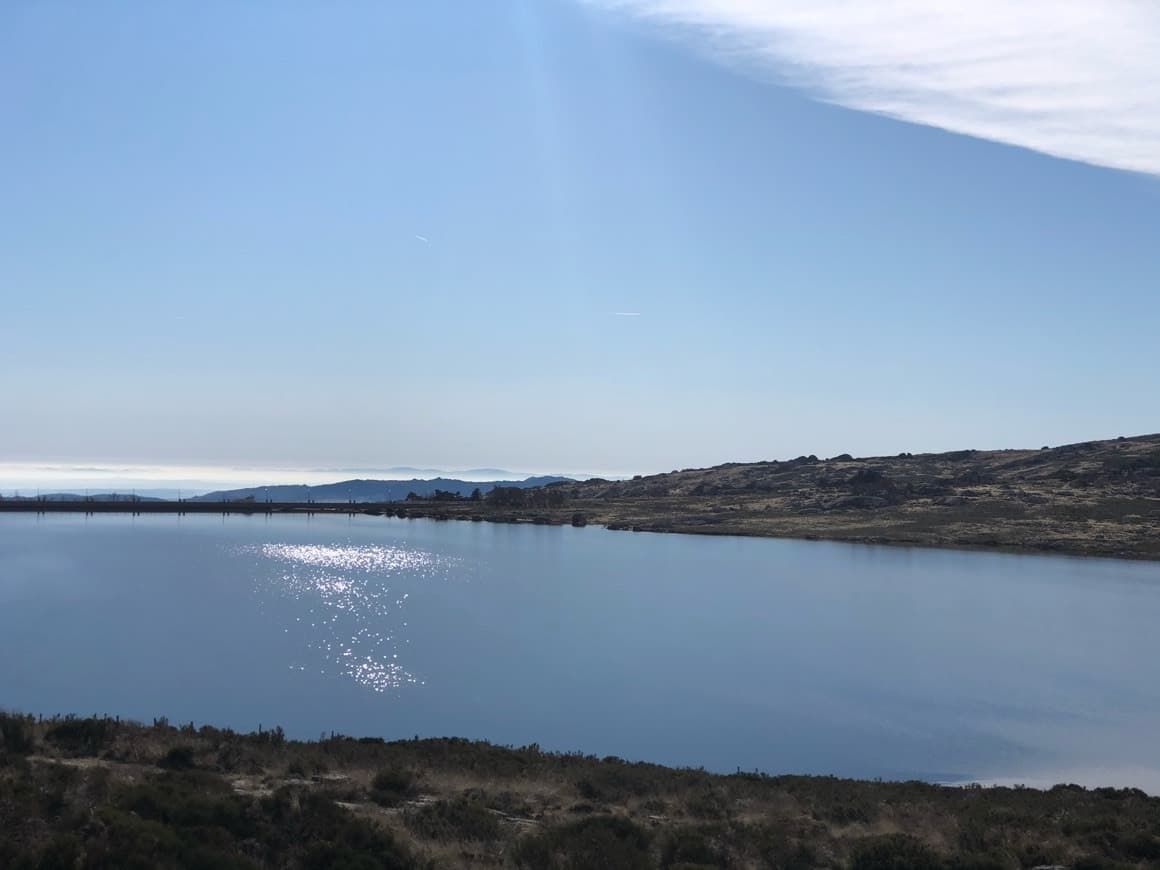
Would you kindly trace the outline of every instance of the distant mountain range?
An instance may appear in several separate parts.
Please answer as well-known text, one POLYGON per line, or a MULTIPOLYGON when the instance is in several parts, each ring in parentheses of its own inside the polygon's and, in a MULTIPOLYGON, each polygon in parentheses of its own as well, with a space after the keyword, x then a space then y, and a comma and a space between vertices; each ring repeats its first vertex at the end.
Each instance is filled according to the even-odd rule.
POLYGON ((475 481, 438 477, 430 479, 390 480, 375 480, 357 479, 319 485, 279 485, 252 487, 211 492, 191 499, 189 501, 234 501, 252 498, 256 501, 295 502, 357 502, 402 501, 411 493, 425 497, 433 494, 435 490, 454 492, 466 497, 477 487, 483 494, 498 486, 526 488, 545 486, 552 483, 573 480, 562 476, 534 476, 521 480, 475 481))
POLYGON ((505 469, 493 468, 452 469, 442 468, 423 468, 408 466, 394 466, 383 468, 320 468, 311 470, 319 472, 339 474, 374 474, 376 480, 383 479, 390 480, 431 479, 450 476, 457 480, 480 481, 510 481, 519 478, 519 474, 505 469))

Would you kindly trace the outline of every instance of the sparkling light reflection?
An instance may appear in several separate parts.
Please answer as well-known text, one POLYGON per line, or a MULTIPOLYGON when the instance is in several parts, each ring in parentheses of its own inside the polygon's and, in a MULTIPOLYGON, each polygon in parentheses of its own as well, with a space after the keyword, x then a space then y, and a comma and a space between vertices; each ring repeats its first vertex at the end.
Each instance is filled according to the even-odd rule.
POLYGON ((282 566, 280 571, 258 573, 275 593, 302 603, 304 615, 295 617, 298 629, 307 628, 306 647, 319 653, 341 674, 377 692, 423 683, 398 660, 409 640, 403 636, 408 624, 401 618, 410 593, 397 589, 406 582, 446 577, 458 560, 404 547, 375 545, 312 545, 271 543, 243 549, 282 566))

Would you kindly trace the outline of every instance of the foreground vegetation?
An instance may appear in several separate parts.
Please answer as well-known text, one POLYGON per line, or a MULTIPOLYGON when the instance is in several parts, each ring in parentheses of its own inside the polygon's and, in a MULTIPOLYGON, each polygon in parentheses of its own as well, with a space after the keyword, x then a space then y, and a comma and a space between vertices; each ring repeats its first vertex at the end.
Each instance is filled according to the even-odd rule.
POLYGON ((821 777, 721 775, 577 755, 545 753, 535 746, 516 749, 451 738, 390 742, 334 736, 315 742, 287 741, 280 729, 245 734, 209 727, 144 725, 103 718, 47 719, 0 713, 0 868, 404 868, 419 867, 598 868, 849 868, 855 870, 1030 868, 1051 864, 1080 868, 1160 867, 1160 800, 1131 789, 948 788, 921 783, 872 783, 821 777))

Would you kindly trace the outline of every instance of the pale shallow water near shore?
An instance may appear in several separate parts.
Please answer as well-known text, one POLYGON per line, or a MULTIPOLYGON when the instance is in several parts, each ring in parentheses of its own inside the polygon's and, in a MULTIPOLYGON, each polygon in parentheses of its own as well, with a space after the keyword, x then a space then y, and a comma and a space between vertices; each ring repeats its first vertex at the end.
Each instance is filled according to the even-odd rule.
POLYGON ((331 732, 397 737, 455 735, 729 771, 740 769, 955 782, 1134 786, 1160 793, 1160 635, 1160 566, 1147 563, 890 548, 795 541, 613 533, 602 530, 346 517, 9 516, 0 522, 0 706, 38 712, 96 712, 251 728, 279 723, 298 738, 331 732))

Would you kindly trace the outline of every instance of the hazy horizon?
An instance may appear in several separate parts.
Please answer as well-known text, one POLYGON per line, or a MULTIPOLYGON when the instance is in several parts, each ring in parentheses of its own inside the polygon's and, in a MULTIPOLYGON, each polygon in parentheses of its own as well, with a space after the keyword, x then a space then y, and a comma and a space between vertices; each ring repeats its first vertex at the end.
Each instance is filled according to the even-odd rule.
MULTIPOLYGON (((682 464, 672 468, 653 467, 615 470, 583 470, 551 468, 528 469, 419 467, 406 465, 362 467, 309 467, 174 465, 135 465, 127 463, 88 463, 0 462, 0 495, 10 495, 17 491, 39 490, 46 493, 80 490, 105 491, 141 490, 177 492, 194 495, 217 490, 269 485, 319 485, 360 478, 402 480, 441 477, 472 481, 521 480, 535 476, 562 476, 583 479, 592 478, 627 479, 639 474, 648 475, 686 468, 706 468, 732 462, 782 461, 811 454, 824 458, 838 454, 805 449, 800 453, 749 457, 726 457, 698 464, 682 464)), ((1062 441, 1049 444, 989 445, 958 444, 938 450, 916 448, 872 454, 848 450, 854 457, 893 456, 901 452, 935 453, 958 449, 1001 450, 1053 447, 1076 442, 1062 441)), ((1088 440, 1108 440, 1121 436, 1132 437, 1155 433, 1132 432, 1111 434, 1088 440)))
POLYGON ((380 479, 403 480, 443 477, 471 481, 522 480, 532 476, 557 475, 583 479, 596 476, 615 478, 632 476, 627 474, 545 471, 522 472, 503 469, 445 469, 402 466, 370 468, 241 468, 225 466, 139 466, 87 464, 77 465, 0 462, 0 495, 28 495, 33 491, 49 494, 59 492, 114 492, 135 491, 142 495, 174 497, 178 494, 193 496, 213 491, 268 485, 320 485, 355 479, 380 479))

